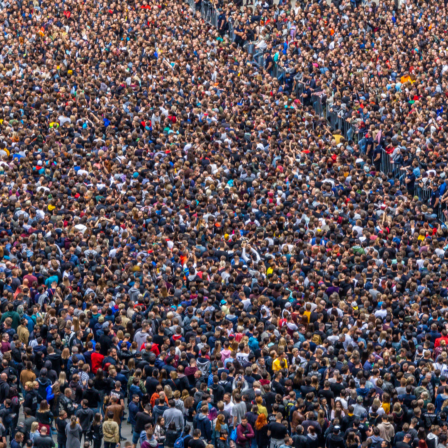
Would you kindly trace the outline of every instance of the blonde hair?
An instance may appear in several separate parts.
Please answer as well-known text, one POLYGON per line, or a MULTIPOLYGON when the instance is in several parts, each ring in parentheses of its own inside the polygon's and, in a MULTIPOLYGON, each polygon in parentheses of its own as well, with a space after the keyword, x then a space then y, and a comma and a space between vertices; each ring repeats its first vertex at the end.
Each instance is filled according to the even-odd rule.
POLYGON ((79 319, 79 318, 75 316, 74 318, 73 316, 73 327, 75 332, 78 332, 80 328, 79 319))
POLYGON ((172 389, 169 385, 165 385, 167 386, 164 386, 164 393, 166 397, 168 400, 172 398, 173 397, 173 393, 172 389))

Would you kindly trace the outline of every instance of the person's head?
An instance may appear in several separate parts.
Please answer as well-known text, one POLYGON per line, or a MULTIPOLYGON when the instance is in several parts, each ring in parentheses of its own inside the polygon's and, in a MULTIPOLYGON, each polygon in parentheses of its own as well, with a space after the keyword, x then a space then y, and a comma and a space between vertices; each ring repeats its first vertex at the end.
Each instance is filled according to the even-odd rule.
POLYGON ((49 410, 49 406, 47 401, 46 400, 42 400, 40 404, 39 412, 47 412, 49 410))
POLYGON ((199 439, 201 436, 201 430, 199 429, 194 429, 193 432, 193 438, 195 439, 199 439))
POLYGON ((259 430, 268 424, 266 415, 264 413, 260 413, 257 418, 256 422, 255 423, 255 429, 258 430, 259 430))
POLYGON ((93 420, 93 424, 96 425, 100 425, 102 421, 102 417, 101 413, 95 413, 94 419, 93 420))

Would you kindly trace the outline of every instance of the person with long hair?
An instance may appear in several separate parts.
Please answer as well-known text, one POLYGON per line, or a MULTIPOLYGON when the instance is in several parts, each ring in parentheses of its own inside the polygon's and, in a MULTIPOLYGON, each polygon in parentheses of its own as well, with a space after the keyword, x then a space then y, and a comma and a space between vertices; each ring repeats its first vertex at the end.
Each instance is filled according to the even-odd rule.
POLYGON ((222 432, 226 431, 227 433, 229 432, 229 428, 226 422, 225 423, 225 418, 224 414, 219 414, 216 418, 212 423, 212 430, 213 428, 212 436, 212 440, 216 447, 217 440, 221 435, 222 432))
POLYGON ((264 413, 260 413, 255 423, 254 432, 255 430, 255 438, 258 448, 267 448, 269 445, 268 428, 268 423, 266 415, 264 413))
POLYGON ((82 430, 81 426, 78 424, 76 416, 71 416, 69 425, 68 423, 65 428, 66 432, 67 440, 66 444, 66 448, 80 448, 81 444, 82 430))
POLYGON ((30 438, 34 443, 34 440, 38 437, 40 437, 39 427, 39 423, 36 421, 34 422, 32 422, 30 432, 30 438))
POLYGON ((68 367, 70 356, 70 349, 67 347, 66 347, 62 350, 61 357, 61 370, 67 374, 68 372, 68 367))
POLYGON ((58 381, 60 390, 62 394, 64 394, 67 387, 69 387, 69 384, 67 380, 67 376, 65 371, 61 371, 59 375, 58 381))
POLYGON ((43 399, 40 403, 40 407, 36 413, 36 417, 37 421, 39 424, 39 430, 43 427, 47 427, 47 434, 50 434, 50 430, 51 424, 53 418, 53 414, 51 411, 47 401, 43 399))
POLYGON ((90 431, 89 437, 93 442, 93 448, 101 448, 101 446, 103 438, 103 433, 102 416, 100 413, 96 413, 93 420, 90 431))
POLYGON ((193 429, 194 419, 196 413, 194 405, 195 401, 193 397, 189 396, 184 399, 184 409, 185 421, 185 425, 190 426, 191 431, 193 429))
POLYGON ((164 446, 166 435, 165 425, 165 421, 163 417, 159 416, 157 419, 154 432, 154 435, 159 445, 159 448, 163 448, 164 446))

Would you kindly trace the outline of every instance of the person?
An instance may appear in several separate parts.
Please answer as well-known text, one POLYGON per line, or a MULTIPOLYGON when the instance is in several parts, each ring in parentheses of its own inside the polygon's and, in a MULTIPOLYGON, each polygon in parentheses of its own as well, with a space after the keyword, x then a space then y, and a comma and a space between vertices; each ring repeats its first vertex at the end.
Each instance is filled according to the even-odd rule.
POLYGON ((332 432, 327 436, 326 443, 327 448, 345 448, 346 445, 343 437, 341 436, 340 431, 340 427, 336 424, 333 428, 332 432))
POLYGON ((252 445, 252 440, 255 436, 253 429, 248 422, 245 416, 241 419, 241 423, 237 427, 237 438, 236 442, 237 448, 248 448, 252 445))
POLYGON ((194 429, 193 432, 193 436, 188 442, 187 448, 206 448, 206 443, 201 438, 201 431, 198 429, 194 429))
POLYGON ((114 419, 114 414, 111 410, 106 414, 107 420, 103 423, 103 428, 104 444, 105 448, 115 448, 116 444, 120 442, 119 430, 119 426, 114 419))
POLYGON ((286 427, 282 423, 282 415, 279 411, 275 416, 275 421, 271 422, 268 426, 267 433, 268 437, 270 437, 270 448, 277 448, 283 444, 284 440, 287 435, 287 431, 286 427))
POLYGON ((65 410, 61 410, 58 417, 55 422, 55 424, 57 432, 57 440, 58 448, 66 448, 67 442, 66 427, 68 423, 67 418, 67 413, 65 410))
POLYGON ((257 446, 261 448, 266 448, 269 446, 268 425, 267 417, 264 413, 260 413, 258 416, 254 426, 255 438, 257 446))
POLYGON ((174 448, 174 445, 176 441, 179 437, 179 433, 176 427, 176 424, 173 420, 167 427, 166 433, 165 434, 164 447, 170 448, 174 448))
POLYGON ((66 443, 66 448, 80 448, 81 444, 82 433, 82 428, 77 421, 76 416, 71 416, 70 419, 65 428, 67 438, 66 443))
POLYGON ((40 430, 40 434, 34 438, 33 443, 34 441, 33 446, 37 448, 54 448, 55 444, 52 438, 47 432, 47 428, 46 426, 42 426, 40 430))
POLYGON ((99 407, 98 405, 101 401, 101 397, 99 393, 94 387, 94 382, 91 378, 87 382, 87 387, 84 391, 83 389, 83 394, 82 396, 83 400, 87 400, 87 407, 91 409, 95 412, 99 412, 99 407))
POLYGON ((158 443, 159 447, 163 447, 165 443, 166 435, 166 430, 165 421, 163 417, 159 416, 155 425, 154 432, 154 436, 156 439, 158 443))
POLYGON ((31 415, 31 411, 30 409, 25 407, 23 410, 24 416, 24 424, 23 428, 24 432, 24 439, 27 440, 30 438, 31 427, 34 422, 37 422, 37 419, 35 417, 31 415))
POLYGON ((175 423, 176 431, 180 434, 184 428, 184 419, 183 415, 181 411, 175 407, 176 405, 174 399, 168 400, 169 409, 165 410, 163 414, 163 417, 165 421, 166 426, 169 427, 170 423, 173 422, 175 423))
POLYGON ((47 429, 47 434, 50 434, 50 429, 52 422, 53 418, 53 414, 50 409, 47 401, 43 399, 40 403, 39 409, 37 410, 36 415, 37 422, 39 423, 39 429, 43 427, 44 425, 47 429))
POLYGON ((88 407, 89 403, 87 399, 83 399, 81 403, 81 408, 77 410, 75 414, 82 429, 82 435, 84 436, 84 440, 86 440, 87 436, 90 432, 92 423, 94 418, 94 413, 92 409, 88 407))
POLYGON ((30 439, 31 439, 33 443, 36 438, 41 436, 41 432, 39 430, 39 425, 37 421, 36 421, 32 423, 30 431, 30 439))
MULTIPOLYGON (((120 435, 121 433, 121 423, 124 412, 124 406, 121 404, 119 404, 119 399, 115 396, 111 396, 111 405, 106 408, 106 413, 112 412, 114 416, 114 421, 116 421, 119 426, 120 430, 120 435)), ((121 434, 120 437, 122 439, 121 434)))
POLYGON ((102 417, 101 413, 96 413, 93 420, 92 424, 90 428, 90 432, 89 439, 93 441, 93 448, 101 448, 101 446, 103 438, 103 432, 102 417))
POLYGON ((197 428, 198 429, 200 430, 202 435, 207 442, 211 442, 212 436, 212 426, 210 421, 208 418, 208 413, 209 411, 208 406, 204 405, 201 408, 196 420, 197 428))
POLYGON ((143 412, 138 412, 135 418, 136 422, 133 431, 132 441, 134 446, 133 448, 137 446, 140 436, 140 435, 148 424, 155 426, 155 422, 153 417, 151 414, 151 406, 152 405, 148 404, 144 407, 143 412))
POLYGON ((217 440, 221 437, 221 433, 225 432, 229 435, 229 428, 224 415, 219 413, 212 423, 213 432, 212 435, 212 439, 215 444, 217 444, 217 440))
POLYGON ((10 442, 11 448, 22 448, 22 444, 24 439, 24 435, 20 432, 16 432, 16 433, 13 440, 11 440, 11 444, 10 442))
POLYGON ((222 431, 216 441, 216 445, 214 445, 218 448, 229 448, 229 436, 228 432, 224 430, 225 431, 222 431))

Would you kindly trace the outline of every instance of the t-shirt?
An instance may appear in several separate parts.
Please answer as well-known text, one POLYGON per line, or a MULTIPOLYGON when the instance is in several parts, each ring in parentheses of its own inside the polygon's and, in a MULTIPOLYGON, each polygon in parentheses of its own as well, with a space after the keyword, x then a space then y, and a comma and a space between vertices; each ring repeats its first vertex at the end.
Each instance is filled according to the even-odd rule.
POLYGON ((205 442, 203 441, 204 440, 191 438, 189 442, 188 440, 188 448, 205 448, 206 446, 205 442))
POLYGON ((44 436, 46 437, 38 436, 34 441, 34 447, 37 448, 53 448, 55 447, 55 443, 51 437, 49 436, 44 436))
POLYGON ((319 394, 319 397, 323 397, 327 399, 327 402, 330 402, 331 399, 334 398, 334 394, 333 391, 329 390, 320 390, 318 394, 319 394))
POLYGON ((236 423, 238 426, 241 422, 242 416, 243 418, 247 411, 246 405, 245 403, 241 401, 240 403, 234 405, 232 410, 232 414, 234 417, 235 415, 237 419, 236 423))
POLYGON ((281 440, 285 438, 287 434, 287 428, 282 424, 277 422, 273 422, 268 425, 268 429, 271 433, 271 438, 279 440, 281 440))

